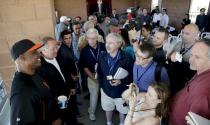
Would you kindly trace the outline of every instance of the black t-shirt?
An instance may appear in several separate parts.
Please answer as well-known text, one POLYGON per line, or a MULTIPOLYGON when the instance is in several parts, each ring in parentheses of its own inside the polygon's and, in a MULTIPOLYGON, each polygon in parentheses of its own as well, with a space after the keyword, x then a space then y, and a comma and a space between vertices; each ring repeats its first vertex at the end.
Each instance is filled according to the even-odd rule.
POLYGON ((30 75, 19 72, 16 72, 14 77, 13 79, 11 91, 10 103, 11 107, 11 115, 10 124, 13 125, 41 125, 50 125, 52 122, 52 97, 48 87, 47 86, 41 78, 37 75, 30 75))

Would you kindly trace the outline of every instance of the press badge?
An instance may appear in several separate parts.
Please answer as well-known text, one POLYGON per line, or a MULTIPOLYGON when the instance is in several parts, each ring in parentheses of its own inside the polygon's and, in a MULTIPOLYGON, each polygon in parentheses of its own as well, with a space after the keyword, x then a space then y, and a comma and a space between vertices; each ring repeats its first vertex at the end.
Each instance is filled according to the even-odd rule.
POLYGON ((97 72, 98 64, 97 62, 94 67, 95 72, 97 72))
POLYGON ((106 75, 107 80, 113 80, 113 79, 112 75, 108 75, 107 77, 106 75))

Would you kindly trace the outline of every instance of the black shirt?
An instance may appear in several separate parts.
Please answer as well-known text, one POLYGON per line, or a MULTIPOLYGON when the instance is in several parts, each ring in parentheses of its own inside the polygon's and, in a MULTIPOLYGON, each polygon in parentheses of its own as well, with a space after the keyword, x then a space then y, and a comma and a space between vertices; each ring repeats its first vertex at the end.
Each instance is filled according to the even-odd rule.
POLYGON ((11 91, 10 103, 11 107, 11 115, 10 124, 13 125, 29 125, 27 124, 34 125, 50 125, 52 122, 52 115, 51 117, 52 111, 52 97, 50 92, 48 88, 42 79, 37 75, 30 75, 19 72, 16 72, 14 77, 13 79, 11 91))

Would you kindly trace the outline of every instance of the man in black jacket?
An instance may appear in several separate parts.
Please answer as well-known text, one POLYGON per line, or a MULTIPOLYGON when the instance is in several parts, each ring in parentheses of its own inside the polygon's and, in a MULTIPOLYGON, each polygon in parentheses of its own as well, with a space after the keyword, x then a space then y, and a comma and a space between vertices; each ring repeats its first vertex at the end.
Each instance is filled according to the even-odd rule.
POLYGON ((42 78, 35 73, 35 70, 41 65, 40 60, 40 55, 36 50, 42 45, 38 44, 34 44, 31 40, 25 39, 17 42, 12 46, 11 53, 12 58, 15 62, 17 70, 15 73, 12 83, 10 102, 11 106, 11 119, 10 124, 13 125, 47 125, 51 125, 52 123, 52 100, 53 102, 52 96, 50 92, 49 86, 44 82, 42 78))
MULTIPOLYGON (((49 86, 52 92, 54 99, 57 99, 59 95, 64 95, 69 98, 74 95, 75 95, 75 84, 74 86, 71 76, 71 72, 67 69, 69 69, 68 66, 69 66, 62 57, 58 56, 57 56, 59 48, 58 42, 54 39, 50 37, 44 37, 42 41, 44 46, 41 49, 42 58, 41 59, 41 63, 42 65, 38 71, 39 74, 45 79, 49 86)), ((63 109, 60 109, 58 113, 58 117, 61 117, 63 124, 66 123, 67 125, 72 124, 72 125, 76 125, 77 123, 76 115, 73 109, 74 109, 75 104, 71 104, 76 102, 69 100, 68 99, 68 103, 67 108, 63 109)))

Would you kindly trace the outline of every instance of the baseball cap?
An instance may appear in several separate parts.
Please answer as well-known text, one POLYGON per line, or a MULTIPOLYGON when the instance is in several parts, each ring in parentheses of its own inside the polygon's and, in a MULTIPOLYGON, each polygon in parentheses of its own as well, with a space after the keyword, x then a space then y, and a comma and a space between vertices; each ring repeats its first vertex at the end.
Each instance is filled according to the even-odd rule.
POLYGON ((66 16, 61 16, 60 18, 60 22, 65 22, 67 20, 68 21, 72 20, 66 16))
POLYGON ((31 41, 32 40, 26 39, 22 39, 24 40, 21 40, 15 43, 12 47, 10 53, 11 51, 11 56, 14 61, 22 54, 24 54, 26 52, 30 52, 36 50, 41 47, 42 47, 42 44, 36 44, 31 41))

